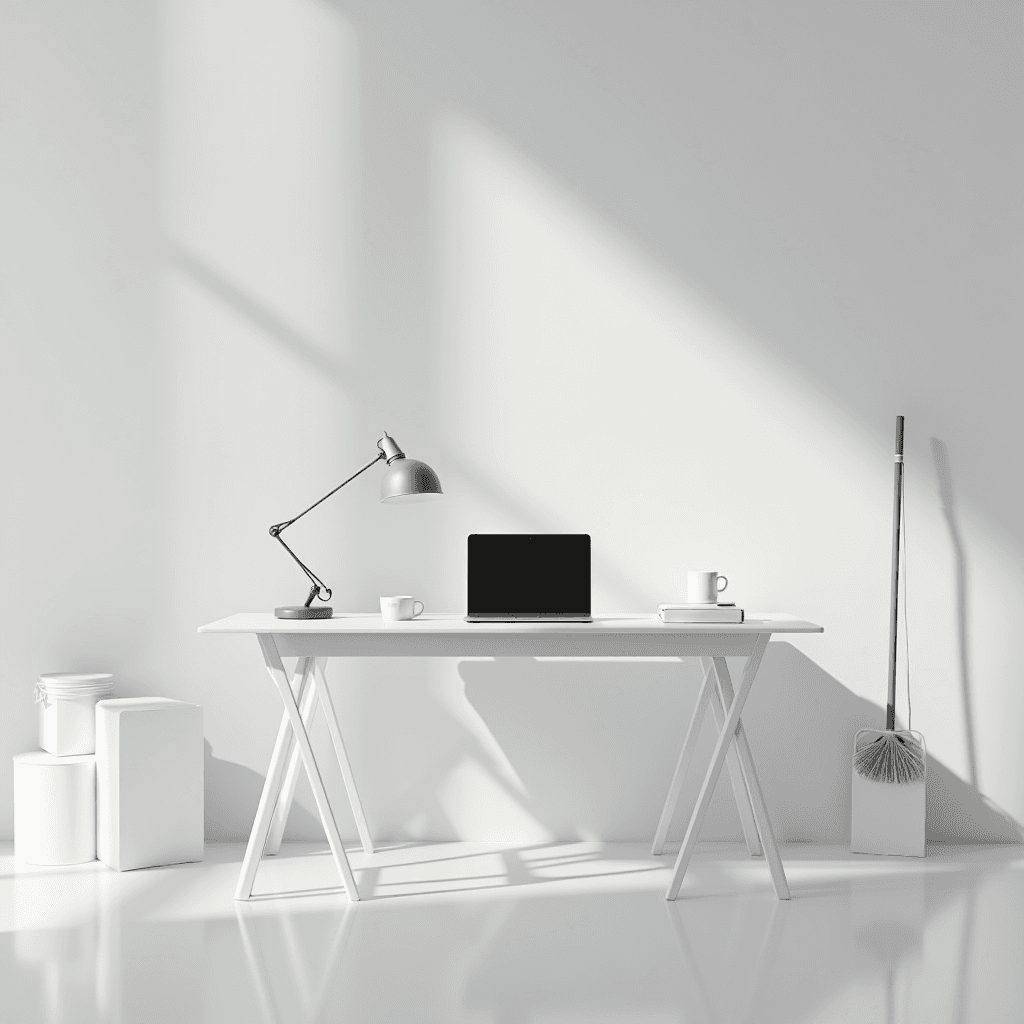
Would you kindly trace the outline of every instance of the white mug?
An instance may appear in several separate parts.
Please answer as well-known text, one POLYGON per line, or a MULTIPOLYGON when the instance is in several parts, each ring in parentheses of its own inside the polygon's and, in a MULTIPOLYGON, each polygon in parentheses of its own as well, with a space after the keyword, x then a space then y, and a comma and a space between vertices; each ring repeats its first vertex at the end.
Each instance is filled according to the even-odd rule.
POLYGON ((411 596, 393 596, 389 597, 381 596, 380 601, 381 615, 384 622, 389 622, 410 620, 423 613, 425 607, 423 602, 415 599, 411 596))
POLYGON ((728 578, 713 571, 688 571, 687 576, 687 602, 691 604, 718 604, 718 595, 724 591, 728 585, 728 578))

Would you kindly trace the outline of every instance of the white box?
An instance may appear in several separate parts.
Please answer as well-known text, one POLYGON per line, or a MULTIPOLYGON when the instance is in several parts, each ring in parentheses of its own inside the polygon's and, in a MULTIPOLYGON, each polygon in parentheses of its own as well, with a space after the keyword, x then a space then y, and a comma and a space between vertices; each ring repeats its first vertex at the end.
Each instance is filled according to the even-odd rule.
POLYGON ((92 754, 59 757, 43 752, 32 752, 13 756, 15 860, 34 865, 70 865, 94 860, 96 856, 96 831, 95 758, 92 754))
MULTIPOLYGON (((851 853, 922 857, 926 854, 926 786, 927 764, 924 740, 920 733, 912 732, 912 736, 918 742, 925 757, 925 775, 918 781, 911 783, 885 783, 862 778, 854 768, 852 779, 851 831, 851 853)), ((876 730, 862 730, 857 735, 868 732, 879 732, 876 730)))
POLYGON ((97 855, 102 862, 119 871, 202 860, 204 835, 204 751, 202 709, 198 706, 165 698, 126 698, 100 701, 96 707, 97 855))

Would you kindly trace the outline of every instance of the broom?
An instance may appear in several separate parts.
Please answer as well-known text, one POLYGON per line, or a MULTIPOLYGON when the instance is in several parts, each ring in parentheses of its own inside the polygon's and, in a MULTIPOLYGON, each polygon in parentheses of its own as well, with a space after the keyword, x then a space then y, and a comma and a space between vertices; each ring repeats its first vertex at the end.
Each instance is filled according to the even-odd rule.
POLYGON ((898 591, 903 494, 903 446, 904 416, 897 416, 895 460, 890 635, 888 693, 885 730, 879 737, 855 751, 854 768, 859 775, 873 781, 899 784, 919 782, 925 775, 925 755, 921 745, 910 732, 895 731, 895 708, 897 661, 898 591))

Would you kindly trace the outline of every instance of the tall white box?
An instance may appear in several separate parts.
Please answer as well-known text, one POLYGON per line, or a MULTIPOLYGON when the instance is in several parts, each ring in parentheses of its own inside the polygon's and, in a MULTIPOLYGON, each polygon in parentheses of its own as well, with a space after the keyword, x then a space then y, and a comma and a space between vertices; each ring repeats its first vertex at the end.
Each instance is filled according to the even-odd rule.
MULTIPOLYGON (((925 756, 925 773, 919 781, 904 783, 885 783, 861 777, 855 769, 852 774, 851 833, 851 853, 923 857, 926 853, 926 793, 927 763, 924 737, 918 732, 909 732, 925 756)), ((856 734, 854 746, 855 755, 862 735, 874 738, 883 734, 878 730, 865 729, 856 734)))
POLYGON ((97 859, 118 871, 202 860, 204 835, 204 753, 202 707, 166 698, 125 698, 100 701, 96 706, 97 859))

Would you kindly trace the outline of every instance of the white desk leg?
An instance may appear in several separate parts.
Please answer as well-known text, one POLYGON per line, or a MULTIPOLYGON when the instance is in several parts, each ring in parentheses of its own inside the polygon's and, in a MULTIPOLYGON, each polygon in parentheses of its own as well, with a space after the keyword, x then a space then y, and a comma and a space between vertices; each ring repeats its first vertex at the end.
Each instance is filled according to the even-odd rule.
POLYGON ((326 793, 309 739, 293 694, 289 686, 276 644, 271 634, 260 634, 259 639, 268 671, 278 689, 287 712, 295 738, 300 750, 306 771, 335 862, 342 877, 349 899, 354 901, 359 899, 359 894, 326 793))
POLYGON ((681 790, 696 744, 714 683, 710 666, 705 669, 704 678, 691 718, 684 742, 657 829, 652 848, 652 855, 661 855, 676 808, 681 790))
MULTIPOLYGON (((790 893, 782 862, 748 742, 742 722, 736 728, 735 745, 757 827, 764 849, 774 888, 779 899, 790 899, 790 893)), ((715 658, 714 663, 721 699, 727 705, 731 705, 735 699, 731 677, 725 658, 715 658)))
MULTIPOLYGON (((283 784, 277 802, 269 834, 264 852, 265 857, 278 855, 292 805, 301 767, 301 754, 289 727, 288 732, 288 743, 287 766, 283 784)), ((308 734, 316 708, 317 694, 316 686, 308 686, 303 693, 300 705, 301 716, 308 734)), ((282 711, 283 719, 287 721, 287 713, 282 711)))
MULTIPOLYGON (((750 856, 760 856, 762 851, 750 796, 742 770, 736 741, 729 748, 726 758, 726 764, 745 840, 750 856)), ((726 712, 719 686, 714 684, 711 688, 711 707, 719 733, 725 724, 726 712)), ((718 659, 701 658, 706 671, 714 672, 714 665, 718 659)), ((731 703, 731 688, 729 702, 731 703)))
MULTIPOLYGON (((258 806, 257 813, 251 830, 234 896, 235 900, 248 900, 251 895, 256 873, 267 839, 285 770, 288 746, 292 730, 286 711, 282 717, 269 768, 258 806)), ((283 665, 281 669, 282 682, 289 695, 294 691, 301 699, 312 674, 313 659, 305 658, 298 661, 291 689, 285 679, 283 665)))
POLYGON ((324 711, 344 783, 364 852, 371 855, 374 851, 373 845, 338 722, 333 702, 327 683, 325 669, 326 659, 317 659, 314 682, 324 711))
POLYGON ((696 804, 688 825, 683 842, 676 860, 672 877, 665 898, 671 900, 677 897, 682 881, 696 845, 698 835, 706 814, 728 750, 740 721, 740 717, 765 649, 770 638, 770 633, 758 634, 753 651, 748 657, 739 689, 730 707, 724 727, 721 731, 696 804))

